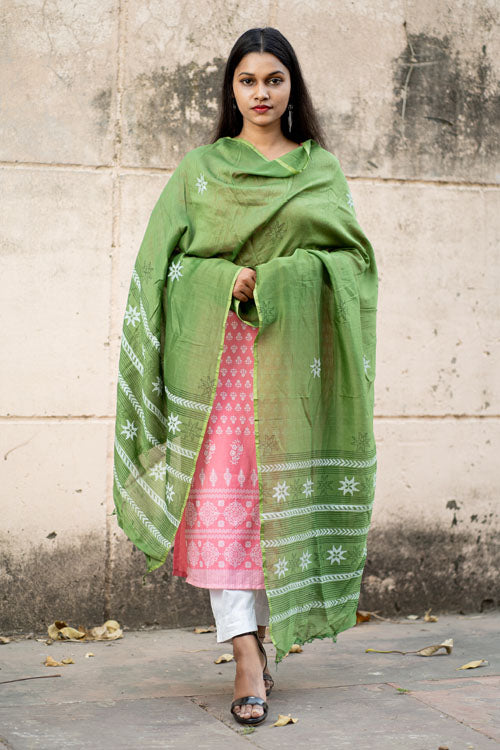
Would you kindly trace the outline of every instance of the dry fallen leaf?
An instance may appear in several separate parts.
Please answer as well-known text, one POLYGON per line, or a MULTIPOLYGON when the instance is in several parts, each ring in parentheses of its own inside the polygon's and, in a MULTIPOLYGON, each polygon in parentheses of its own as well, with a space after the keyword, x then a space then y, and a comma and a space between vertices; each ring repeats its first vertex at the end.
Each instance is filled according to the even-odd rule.
POLYGON ((59 662, 55 660, 50 656, 46 656, 46 660, 44 663, 45 666, 54 667, 62 666, 63 665, 59 662))
POLYGON ((85 658, 95 657, 94 653, 90 652, 88 652, 85 654, 85 658))
POLYGON ((85 640, 113 640, 123 637, 123 633, 118 622, 114 620, 108 620, 103 625, 88 629, 80 625, 76 629, 68 625, 63 621, 56 621, 48 627, 48 633, 52 640, 87 641, 85 640))
POLYGON ((301 653, 303 650, 300 644, 293 644, 289 651, 289 653, 301 653))
POLYGON ((0 636, 0 644, 6 644, 10 642, 12 640, 8 637, 4 636, 0 636))
POLYGON ((61 659, 61 664, 65 665, 68 664, 73 664, 75 663, 73 659, 70 657, 63 657, 65 658, 61 659))
POLYGON ((64 639, 79 640, 85 636, 85 633, 78 630, 69 626, 60 629, 58 633, 58 637, 64 639))
POLYGON ((438 621, 438 617, 434 615, 430 615, 431 609, 430 609, 426 611, 423 619, 427 622, 436 622, 438 621))
POLYGON ((419 619, 419 615, 417 615, 411 614, 413 615, 408 615, 406 619, 415 620, 419 619))
POLYGON ((233 660, 233 654, 225 653, 218 657, 214 662, 214 663, 219 664, 224 662, 228 662, 232 660, 233 660))
POLYGON ((215 626, 211 625, 213 626, 203 627, 204 626, 196 627, 194 629, 194 633, 198 634, 215 632, 215 626))
POLYGON ((273 725, 279 727, 284 726, 290 723, 294 723, 293 724, 297 723, 298 719, 296 718, 292 718, 291 715, 283 715, 279 714, 278 719, 273 725))
POLYGON ((451 654, 453 647, 453 639, 445 639, 442 643, 434 645, 421 649, 416 652, 418 655, 425 656, 430 656, 432 655, 442 648, 446 649, 447 654, 451 654))
POLYGON ((357 610, 356 615, 356 624, 360 623, 361 622, 370 621, 372 612, 367 611, 357 610))
POLYGON ((415 651, 387 650, 378 650, 370 648, 365 649, 365 652, 384 653, 398 653, 403 655, 408 654, 415 654, 423 656, 430 656, 440 649, 444 647, 449 655, 451 653, 453 646, 453 639, 448 639, 439 644, 437 644, 422 648, 422 649, 415 651))
POLYGON ((472 661, 465 664, 457 668, 458 669, 460 670, 478 668, 476 667, 485 666, 489 664, 488 660, 483 659, 479 659, 481 660, 472 661))

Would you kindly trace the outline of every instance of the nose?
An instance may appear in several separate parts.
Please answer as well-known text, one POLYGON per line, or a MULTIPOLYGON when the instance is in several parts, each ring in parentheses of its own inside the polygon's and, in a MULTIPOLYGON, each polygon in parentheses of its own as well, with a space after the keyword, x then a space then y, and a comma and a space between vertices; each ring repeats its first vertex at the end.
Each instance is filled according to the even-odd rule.
POLYGON ((257 94, 257 98, 260 99, 265 99, 269 98, 269 97, 266 86, 264 83, 260 83, 259 85, 258 83, 257 94))

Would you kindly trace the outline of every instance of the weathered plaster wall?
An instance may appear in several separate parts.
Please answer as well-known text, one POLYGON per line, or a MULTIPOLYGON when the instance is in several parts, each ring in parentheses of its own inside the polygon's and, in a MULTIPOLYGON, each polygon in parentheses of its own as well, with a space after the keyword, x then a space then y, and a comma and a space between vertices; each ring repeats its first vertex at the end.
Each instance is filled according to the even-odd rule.
POLYGON ((207 594, 171 576, 171 560, 142 584, 144 558, 123 535, 112 515, 112 453, 117 369, 122 318, 133 263, 154 201, 184 152, 209 141, 224 64, 234 40, 247 28, 264 24, 278 27, 294 45, 330 142, 349 178, 360 222, 376 248, 380 274, 379 342, 376 389, 376 428, 380 469, 360 605, 385 611, 481 609, 500 604, 498 480, 500 416, 499 363, 499 74, 498 2, 491 0, 340 0, 336 1, 252 0, 247 4, 167 0, 103 0, 24 2, 6 1, 0 27, 0 146, 3 369, 1 446, 3 458, 0 541, 0 627, 8 630, 41 628, 56 618, 91 624, 111 615, 127 625, 158 624, 174 626, 212 620, 207 594))

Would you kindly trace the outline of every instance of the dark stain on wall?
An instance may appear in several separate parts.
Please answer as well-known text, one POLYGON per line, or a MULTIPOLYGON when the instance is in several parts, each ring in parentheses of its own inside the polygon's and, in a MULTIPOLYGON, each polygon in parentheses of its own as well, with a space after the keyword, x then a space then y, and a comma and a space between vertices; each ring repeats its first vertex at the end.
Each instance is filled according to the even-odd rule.
POLYGON ((0 629, 9 632, 46 632, 47 626, 56 620, 64 620, 73 626, 102 624, 105 620, 103 595, 104 587, 105 555, 104 535, 89 533, 70 543, 48 540, 37 546, 27 546, 21 551, 9 552, 6 540, 2 540, 0 556, 0 629))
MULTIPOLYGON (((187 584, 184 578, 172 576, 172 552, 162 567, 142 579, 146 566, 145 556, 128 540, 116 536, 114 544, 114 562, 109 572, 111 585, 109 606, 105 600, 105 539, 93 533, 82 536, 76 543, 48 542, 19 554, 7 555, 5 543, 1 554, 0 633, 46 632, 47 625, 59 618, 76 627, 99 625, 109 618, 115 619, 126 628, 157 627, 171 628, 210 624, 214 622, 208 590, 187 584)), ((433 612, 481 612, 500 606, 500 554, 495 523, 491 522, 462 531, 455 526, 424 529, 402 525, 371 529, 368 538, 368 556, 363 575, 359 607, 366 610, 376 610, 383 615, 421 614, 431 607, 433 612)))
POLYGON ((500 546, 494 524, 477 533, 472 530, 461 531, 453 524, 447 529, 440 527, 426 529, 400 524, 385 528, 372 527, 367 539, 368 556, 364 571, 360 599, 360 609, 379 610, 388 615, 407 613, 422 614, 424 610, 432 608, 433 612, 482 612, 488 609, 500 607, 500 546))
POLYGON ((497 154, 499 149, 500 95, 500 82, 494 77, 486 45, 479 46, 475 53, 467 57, 453 45, 456 41, 447 36, 440 38, 421 33, 407 35, 407 46, 394 62, 394 108, 393 131, 387 142, 387 149, 393 158, 402 152, 418 164, 421 158, 437 156, 436 171, 453 172, 455 165, 479 160, 485 164, 497 154))
POLYGON ((4 540, 1 546, 0 565, 0 632, 9 633, 46 632, 47 626, 56 620, 64 620, 73 627, 101 625, 106 619, 116 619, 125 628, 138 628, 143 626, 180 627, 213 623, 208 590, 192 586, 179 577, 172 577, 172 552, 164 566, 143 578, 146 567, 146 558, 128 539, 116 541, 114 552, 115 563, 109 572, 111 579, 110 603, 107 607, 105 597, 105 571, 106 548, 104 536, 89 533, 67 543, 61 542, 60 535, 37 546, 26 549, 21 555, 17 551, 10 553, 4 540))
MULTIPOLYGON (((194 62, 184 65, 177 65, 173 71, 162 66, 151 72, 143 73, 137 77, 126 100, 128 124, 133 125, 134 146, 139 153, 142 163, 178 161, 172 158, 174 144, 183 151, 209 142, 209 136, 215 125, 221 93, 225 59, 217 57, 207 64, 200 66, 194 62)), ((161 166, 175 166, 164 162, 161 166)))
POLYGON ((146 566, 146 557, 126 539, 119 542, 115 551, 115 562, 112 573, 113 584, 110 605, 110 614, 126 627, 137 628, 145 625, 171 628, 210 624, 214 622, 208 590, 187 584, 184 578, 172 575, 173 549, 168 556, 166 563, 160 568, 146 576, 143 583, 143 576, 146 566))
POLYGON ((110 87, 97 92, 90 102, 96 113, 96 123, 98 131, 101 136, 104 136, 107 132, 109 125, 111 113, 112 91, 110 87))

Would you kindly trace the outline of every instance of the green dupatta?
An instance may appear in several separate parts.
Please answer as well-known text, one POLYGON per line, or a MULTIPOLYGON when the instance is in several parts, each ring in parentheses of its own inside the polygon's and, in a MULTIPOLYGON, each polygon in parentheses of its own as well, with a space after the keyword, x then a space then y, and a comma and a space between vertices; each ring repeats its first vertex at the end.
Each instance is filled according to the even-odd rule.
POLYGON ((123 325, 117 389, 113 492, 119 526, 147 557, 147 573, 165 563, 183 513, 214 398, 228 312, 232 306, 242 320, 259 327, 254 346, 254 401, 256 448, 260 495, 261 542, 266 590, 270 608, 270 631, 278 663, 293 644, 336 635, 354 625, 375 490, 376 454, 373 430, 373 385, 375 370, 377 271, 372 248, 356 220, 351 195, 337 158, 310 139, 279 159, 269 160, 247 141, 227 136, 186 153, 155 204, 133 269, 123 325), (243 265, 257 269, 254 300, 242 304, 232 297, 233 284, 243 265))

